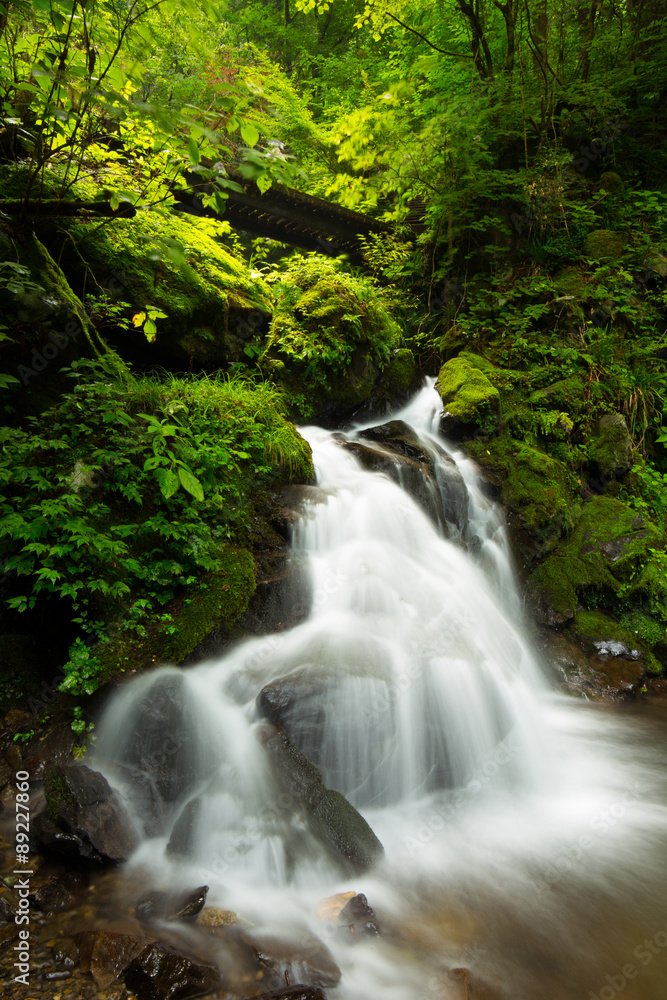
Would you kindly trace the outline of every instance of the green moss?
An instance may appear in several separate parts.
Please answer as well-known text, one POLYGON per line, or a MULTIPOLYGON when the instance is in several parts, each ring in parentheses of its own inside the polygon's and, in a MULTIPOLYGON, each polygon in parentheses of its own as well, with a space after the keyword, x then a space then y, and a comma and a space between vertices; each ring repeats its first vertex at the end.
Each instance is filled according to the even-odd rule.
POLYGON ((121 631, 95 646, 91 653, 99 660, 98 683, 103 685, 121 672, 129 673, 142 670, 162 662, 182 663, 217 625, 230 626, 245 612, 256 586, 254 561, 251 553, 244 549, 229 547, 222 555, 223 570, 206 575, 188 587, 182 597, 173 602, 165 613, 152 613, 143 619, 140 630, 121 631))
POLYGON ((584 242, 584 252, 587 257, 603 262, 611 262, 618 261, 623 255, 627 240, 623 234, 608 230, 596 230, 588 235, 584 242))
POLYGON ((538 389, 528 397, 528 403, 532 406, 549 409, 556 408, 572 413, 579 413, 584 397, 584 382, 579 376, 571 376, 566 379, 562 379, 542 389, 538 389))
POLYGON ((534 448, 504 436, 490 441, 475 441, 469 447, 470 453, 484 466, 488 466, 502 476, 502 501, 512 514, 519 517, 524 527, 533 533, 539 533, 557 521, 560 530, 570 530, 579 512, 574 496, 575 480, 565 464, 534 448))
POLYGON ((558 615, 566 619, 572 616, 579 600, 584 599, 588 591, 612 596, 632 590, 631 584, 645 562, 650 560, 649 550, 661 542, 658 530, 621 502, 610 497, 598 496, 585 504, 580 518, 569 540, 547 559, 531 576, 532 593, 541 593, 546 602, 553 607, 558 615))
POLYGON ((435 386, 442 398, 445 410, 462 423, 488 430, 492 430, 497 425, 500 402, 500 393, 477 364, 471 363, 470 357, 460 356, 445 363, 440 370, 435 386))
MULTIPOLYGON (((194 362, 200 367, 215 368, 242 357, 245 344, 260 332, 263 318, 272 312, 273 303, 269 289, 261 279, 253 276, 246 265, 218 242, 223 230, 222 224, 177 213, 161 214, 140 210, 133 219, 115 221, 105 226, 74 220, 67 223, 69 238, 62 247, 63 266, 72 280, 92 294, 106 291, 111 276, 120 299, 129 303, 133 312, 141 312, 148 303, 166 313, 166 318, 157 321, 156 351, 165 350, 185 362, 194 362)), ((145 337, 141 330, 132 330, 134 339, 145 337)))
POLYGON ((44 778, 43 787, 47 808, 48 815, 53 823, 57 823, 60 818, 75 811, 77 807, 76 802, 66 783, 65 779, 58 775, 54 769, 48 769, 44 778))
POLYGON ((175 616, 174 633, 162 636, 160 659, 181 663, 216 626, 222 623, 226 626, 232 625, 246 609, 256 587, 254 563, 251 553, 244 549, 227 549, 224 558, 224 570, 208 576, 188 588, 180 612, 175 616))
POLYGON ((632 443, 625 420, 621 414, 611 414, 605 416, 598 422, 590 439, 588 447, 589 460, 594 464, 602 475, 608 479, 625 474, 633 464, 632 443))
MULTIPOLYGON (((277 302, 261 365, 287 393, 296 417, 307 420, 350 414, 370 397, 383 367, 388 364, 400 340, 401 330, 391 313, 389 300, 369 277, 347 274, 340 263, 314 255, 306 258, 296 257, 276 287, 277 302)), ((409 359, 405 356, 399 360, 396 376, 410 364, 409 359)))
POLYGON ((587 293, 587 288, 584 273, 577 267, 569 266, 563 268, 555 274, 553 279, 554 287, 559 296, 572 296, 576 299, 581 299, 586 297, 587 293))
POLYGON ((408 392, 415 382, 417 371, 416 362, 413 352, 406 348, 401 348, 394 353, 382 371, 381 380, 382 388, 389 401, 398 400, 408 392))
POLYGON ((623 613, 619 620, 620 625, 635 635, 648 646, 652 647, 667 640, 667 630, 664 623, 659 622, 654 618, 637 609, 623 613))
POLYGON ((608 171, 601 174, 599 181, 600 187, 615 197, 621 197, 624 193, 624 185, 623 181, 618 173, 612 171, 608 171))
POLYGON ((616 642, 624 644, 629 651, 636 650, 640 653, 648 674, 658 674, 661 670, 660 665, 638 632, 627 628, 622 624, 597 611, 585 610, 578 610, 575 616, 574 621, 569 630, 574 636, 592 644, 598 642, 616 642))
POLYGON ((466 350, 461 352, 458 356, 460 360, 464 361, 481 371, 486 373, 491 380, 495 384, 494 379, 498 372, 498 370, 491 361, 482 356, 466 350))

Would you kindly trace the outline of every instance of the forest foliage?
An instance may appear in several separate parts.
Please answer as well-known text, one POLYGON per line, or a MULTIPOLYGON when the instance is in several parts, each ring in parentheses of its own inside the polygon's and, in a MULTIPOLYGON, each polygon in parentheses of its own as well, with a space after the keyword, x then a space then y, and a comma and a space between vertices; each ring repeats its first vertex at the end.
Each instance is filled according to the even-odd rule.
MULTIPOLYGON (((270 319, 256 312, 233 367, 244 374, 243 385, 182 376, 177 388, 155 369, 135 377, 118 357, 75 370, 78 388, 65 384, 55 418, 39 416, 46 406, 8 370, 1 379, 7 423, 2 442, 6 461, 20 472, 4 477, 2 530, 12 573, 8 598, 13 613, 34 607, 45 594, 71 600, 77 619, 102 622, 101 596, 130 621, 145 603, 170 598, 195 575, 215 567, 216 545, 242 537, 249 510, 242 492, 271 474, 264 458, 273 446, 295 448, 274 381, 295 398, 294 370, 308 389, 297 402, 303 415, 350 365, 360 342, 380 369, 402 343, 412 349, 423 372, 435 374, 442 362, 469 348, 523 381, 505 421, 512 440, 544 449, 580 476, 588 458, 588 432, 601 413, 624 413, 638 456, 625 500, 667 529, 667 124, 667 16, 659 0, 250 0, 0 0, 0 201, 2 294, 11 305, 35 301, 41 286, 21 255, 31 235, 85 257, 83 234, 99 230, 112 242, 119 217, 148 212, 142 253, 150 265, 141 303, 97 297, 81 321, 91 355, 102 354, 120 326, 159 345, 170 318, 167 307, 148 298, 166 274, 193 275, 191 246, 168 233, 179 194, 191 187, 224 220, 214 228, 193 214, 188 223, 241 258, 248 282, 265 281, 274 299, 270 319), (389 222, 394 234, 365 242, 365 268, 304 255, 269 240, 244 241, 224 221, 226 195, 239 187, 236 171, 265 191, 280 182, 389 222), (259 431, 256 418, 211 445, 211 419, 232 397, 272 417, 259 431), (97 490, 84 479, 105 468, 104 449, 114 442, 116 476, 97 490), (117 506, 109 536, 97 545, 81 540, 107 518, 110 497, 117 506), (549 387, 565 379, 578 389, 555 408, 543 403, 549 387), (57 460, 65 443, 83 480, 74 489, 71 465, 57 460), (154 580, 135 550, 155 558, 154 580), (216 476, 233 465, 234 477, 215 486, 216 476), (181 534, 172 528, 176 514, 185 518, 181 534), (128 597, 118 567, 132 578, 128 597), (82 392, 91 408, 78 418, 82 392), (139 530, 138 507, 150 515, 139 530)), ((26 336, 25 321, 0 327, 1 349, 26 336)))

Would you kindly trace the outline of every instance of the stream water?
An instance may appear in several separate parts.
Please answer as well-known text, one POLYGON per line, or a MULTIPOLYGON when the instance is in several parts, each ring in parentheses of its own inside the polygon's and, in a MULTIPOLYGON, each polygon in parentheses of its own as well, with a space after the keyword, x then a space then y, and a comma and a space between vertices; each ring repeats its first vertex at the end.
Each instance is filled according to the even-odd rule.
POLYGON ((481 492, 474 464, 438 437, 440 399, 430 383, 395 417, 410 425, 432 457, 445 502, 439 524, 388 475, 364 469, 351 445, 373 445, 361 427, 339 435, 312 427, 302 429, 313 449, 321 500, 309 506, 294 535, 293 556, 310 582, 311 610, 303 623, 286 632, 244 642, 222 658, 185 671, 167 667, 129 683, 107 708, 99 728, 96 764, 133 805, 132 781, 124 777, 136 769, 138 740, 163 748, 165 733, 151 730, 151 706, 172 691, 174 753, 183 786, 160 789, 161 812, 153 827, 136 819, 144 838, 129 868, 149 874, 154 885, 210 885, 208 903, 233 910, 253 927, 327 944, 343 974, 330 996, 343 999, 432 1000, 463 997, 454 969, 464 967, 508 1000, 572 1000, 576 998, 663 1000, 667 994, 667 719, 660 705, 641 711, 581 702, 554 692, 525 635, 502 514, 481 492), (385 847, 385 858, 368 874, 343 878, 276 789, 257 733, 263 723, 256 699, 262 687, 293 676, 306 694, 288 709, 286 726, 294 742, 318 765, 328 786, 342 792, 360 810, 385 847), (323 897, 350 890, 365 893, 383 929, 382 936, 347 942, 315 914, 323 897), (197 800, 197 812, 188 859, 166 852, 166 846, 185 804, 197 800), (450 492, 465 483, 463 515, 458 517, 450 492))

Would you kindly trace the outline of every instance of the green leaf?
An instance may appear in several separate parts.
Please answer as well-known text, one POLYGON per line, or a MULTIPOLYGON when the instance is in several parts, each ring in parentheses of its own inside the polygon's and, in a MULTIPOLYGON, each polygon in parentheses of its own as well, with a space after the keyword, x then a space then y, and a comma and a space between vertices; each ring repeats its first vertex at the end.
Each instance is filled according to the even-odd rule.
POLYGON ((247 122, 243 122, 240 129, 242 138, 246 145, 251 148, 255 146, 259 138, 259 132, 255 126, 247 122))
POLYGON ((200 159, 200 152, 196 142, 192 137, 188 137, 187 141, 187 145, 188 153, 192 162, 199 165, 200 159))
POLYGON ((171 498, 179 487, 179 479, 172 470, 161 468, 157 468, 154 473, 159 485, 162 495, 167 499, 171 498))
POLYGON ((202 485, 198 478, 193 474, 189 468, 182 466, 178 466, 178 478, 184 489, 200 502, 204 500, 204 493, 202 485))

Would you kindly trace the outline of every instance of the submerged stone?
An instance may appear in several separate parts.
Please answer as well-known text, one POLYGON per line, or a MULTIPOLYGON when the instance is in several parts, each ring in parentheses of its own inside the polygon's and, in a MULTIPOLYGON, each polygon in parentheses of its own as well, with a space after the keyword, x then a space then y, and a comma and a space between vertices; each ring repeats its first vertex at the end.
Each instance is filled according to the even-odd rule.
POLYGON ((317 936, 309 932, 299 935, 299 941, 261 931, 250 931, 243 934, 243 939, 253 948, 260 966, 268 979, 268 984, 277 986, 282 983, 295 980, 306 986, 327 987, 336 986, 341 978, 341 972, 330 951, 317 936))

